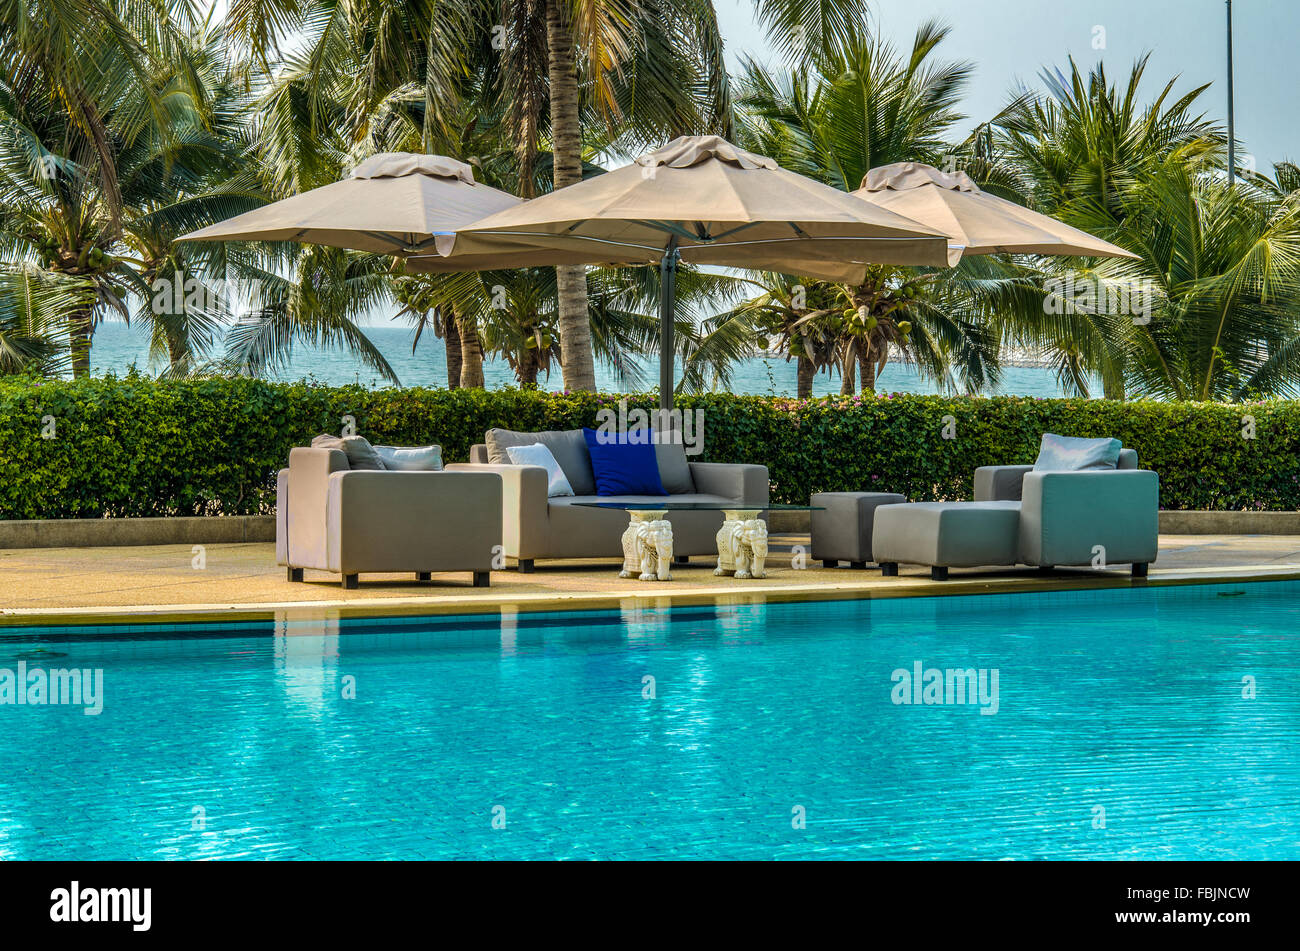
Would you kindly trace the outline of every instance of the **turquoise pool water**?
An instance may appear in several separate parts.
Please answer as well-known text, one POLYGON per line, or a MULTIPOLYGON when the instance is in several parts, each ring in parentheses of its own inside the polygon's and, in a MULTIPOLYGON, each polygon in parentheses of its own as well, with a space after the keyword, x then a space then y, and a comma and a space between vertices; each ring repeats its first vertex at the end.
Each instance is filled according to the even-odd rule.
POLYGON ((252 858, 1297 858, 1300 849, 1300 583, 1281 582, 1068 593, 400 620, 227 629, 204 637, 132 627, 87 633, 12 631, 0 638, 0 667, 103 669, 102 713, 88 716, 77 706, 0 705, 0 859, 252 858), (982 670, 997 673, 997 704, 895 704, 897 671, 909 671, 929 668, 982 670))

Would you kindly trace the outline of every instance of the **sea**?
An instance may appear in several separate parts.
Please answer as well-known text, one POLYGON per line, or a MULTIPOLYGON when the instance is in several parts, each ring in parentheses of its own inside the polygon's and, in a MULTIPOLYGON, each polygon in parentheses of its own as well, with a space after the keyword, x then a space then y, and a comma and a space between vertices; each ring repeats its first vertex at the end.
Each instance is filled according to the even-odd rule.
MULTIPOLYGON (((403 325, 373 325, 363 329, 394 370, 401 386, 444 387, 447 382, 444 342, 427 332, 413 348, 414 329, 403 325)), ((348 350, 338 347, 295 344, 284 363, 267 374, 268 379, 283 381, 308 380, 330 385, 360 384, 375 389, 394 385, 348 350)), ((107 320, 95 330, 91 355, 93 375, 124 374, 132 367, 146 376, 156 373, 161 367, 150 362, 148 332, 142 325, 107 320)), ((745 395, 796 396, 796 365, 782 356, 756 356, 734 364, 728 381, 713 381, 712 389, 745 395)), ((982 395, 1065 396, 1052 368, 1039 366, 1005 366, 1000 384, 982 395)), ((632 360, 633 375, 621 377, 613 368, 597 364, 597 387, 604 392, 644 392, 657 384, 657 365, 652 357, 632 360)), ((877 392, 932 394, 942 392, 942 386, 918 373, 916 367, 900 362, 890 362, 877 382, 877 392)), ((517 385, 514 374, 505 360, 488 360, 484 369, 487 388, 496 389, 517 385)), ((814 396, 837 394, 840 388, 839 376, 823 373, 814 378, 814 396)), ((538 378, 541 390, 563 391, 562 375, 558 367, 549 375, 538 378)))

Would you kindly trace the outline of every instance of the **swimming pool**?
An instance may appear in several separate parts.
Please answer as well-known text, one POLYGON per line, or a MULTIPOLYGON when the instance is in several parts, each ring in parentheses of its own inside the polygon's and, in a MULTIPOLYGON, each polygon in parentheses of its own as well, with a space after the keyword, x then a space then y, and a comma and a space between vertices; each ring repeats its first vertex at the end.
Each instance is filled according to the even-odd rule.
POLYGON ((103 670, 102 712, 71 705, 0 705, 0 859, 359 858, 1297 858, 1300 849, 1300 582, 1272 582, 1033 594, 404 619, 232 626, 204 637, 185 630, 9 631, 0 638, 0 668, 103 670), (957 701, 947 669, 976 673, 965 703, 902 703, 923 696, 906 680, 939 669, 938 698, 957 701))

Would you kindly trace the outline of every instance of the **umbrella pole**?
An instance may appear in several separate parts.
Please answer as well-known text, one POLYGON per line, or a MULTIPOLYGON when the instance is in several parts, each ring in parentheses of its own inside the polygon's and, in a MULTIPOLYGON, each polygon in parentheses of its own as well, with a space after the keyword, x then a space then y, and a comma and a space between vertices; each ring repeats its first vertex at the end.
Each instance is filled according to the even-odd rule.
POLYGON ((677 266, 680 255, 677 246, 677 237, 672 235, 661 259, 661 291, 660 322, 661 326, 659 404, 661 411, 669 411, 673 408, 674 388, 674 349, 675 285, 677 266))

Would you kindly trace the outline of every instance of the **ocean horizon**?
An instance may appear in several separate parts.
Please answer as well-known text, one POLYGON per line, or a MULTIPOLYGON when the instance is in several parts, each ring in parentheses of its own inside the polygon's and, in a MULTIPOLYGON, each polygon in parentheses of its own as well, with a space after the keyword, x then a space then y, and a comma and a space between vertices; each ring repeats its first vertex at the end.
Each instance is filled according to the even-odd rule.
MULTIPOLYGON (((394 370, 401 386, 443 387, 447 386, 445 343, 427 331, 413 349, 414 329, 403 326, 368 325, 362 329, 394 370)), ((285 363, 265 376, 274 381, 307 380, 332 385, 358 384, 372 388, 385 388, 394 385, 346 349, 295 343, 285 363)), ((162 368, 149 360, 149 337, 145 326, 107 320, 96 329, 90 354, 93 375, 124 374, 131 368, 152 376, 162 368)), ((792 396, 796 395, 796 366, 785 358, 756 356, 733 364, 729 383, 716 382, 713 389, 743 395, 792 396)), ((1005 366, 999 385, 980 395, 1012 395, 1059 398, 1065 396, 1051 368, 1034 366, 1005 366)), ((632 362, 640 373, 631 379, 620 379, 614 369, 597 361, 597 387, 603 392, 644 392, 657 384, 657 366, 652 359, 636 358, 632 362)), ((936 394, 943 391, 934 381, 924 378, 913 365, 890 362, 877 380, 877 392, 936 394)), ((487 389, 499 389, 518 385, 513 372, 505 360, 485 360, 484 372, 487 389)), ((814 380, 815 397, 839 393, 840 376, 820 372, 814 380)), ((540 375, 538 383, 543 391, 563 390, 562 375, 558 368, 550 376, 540 375)))

